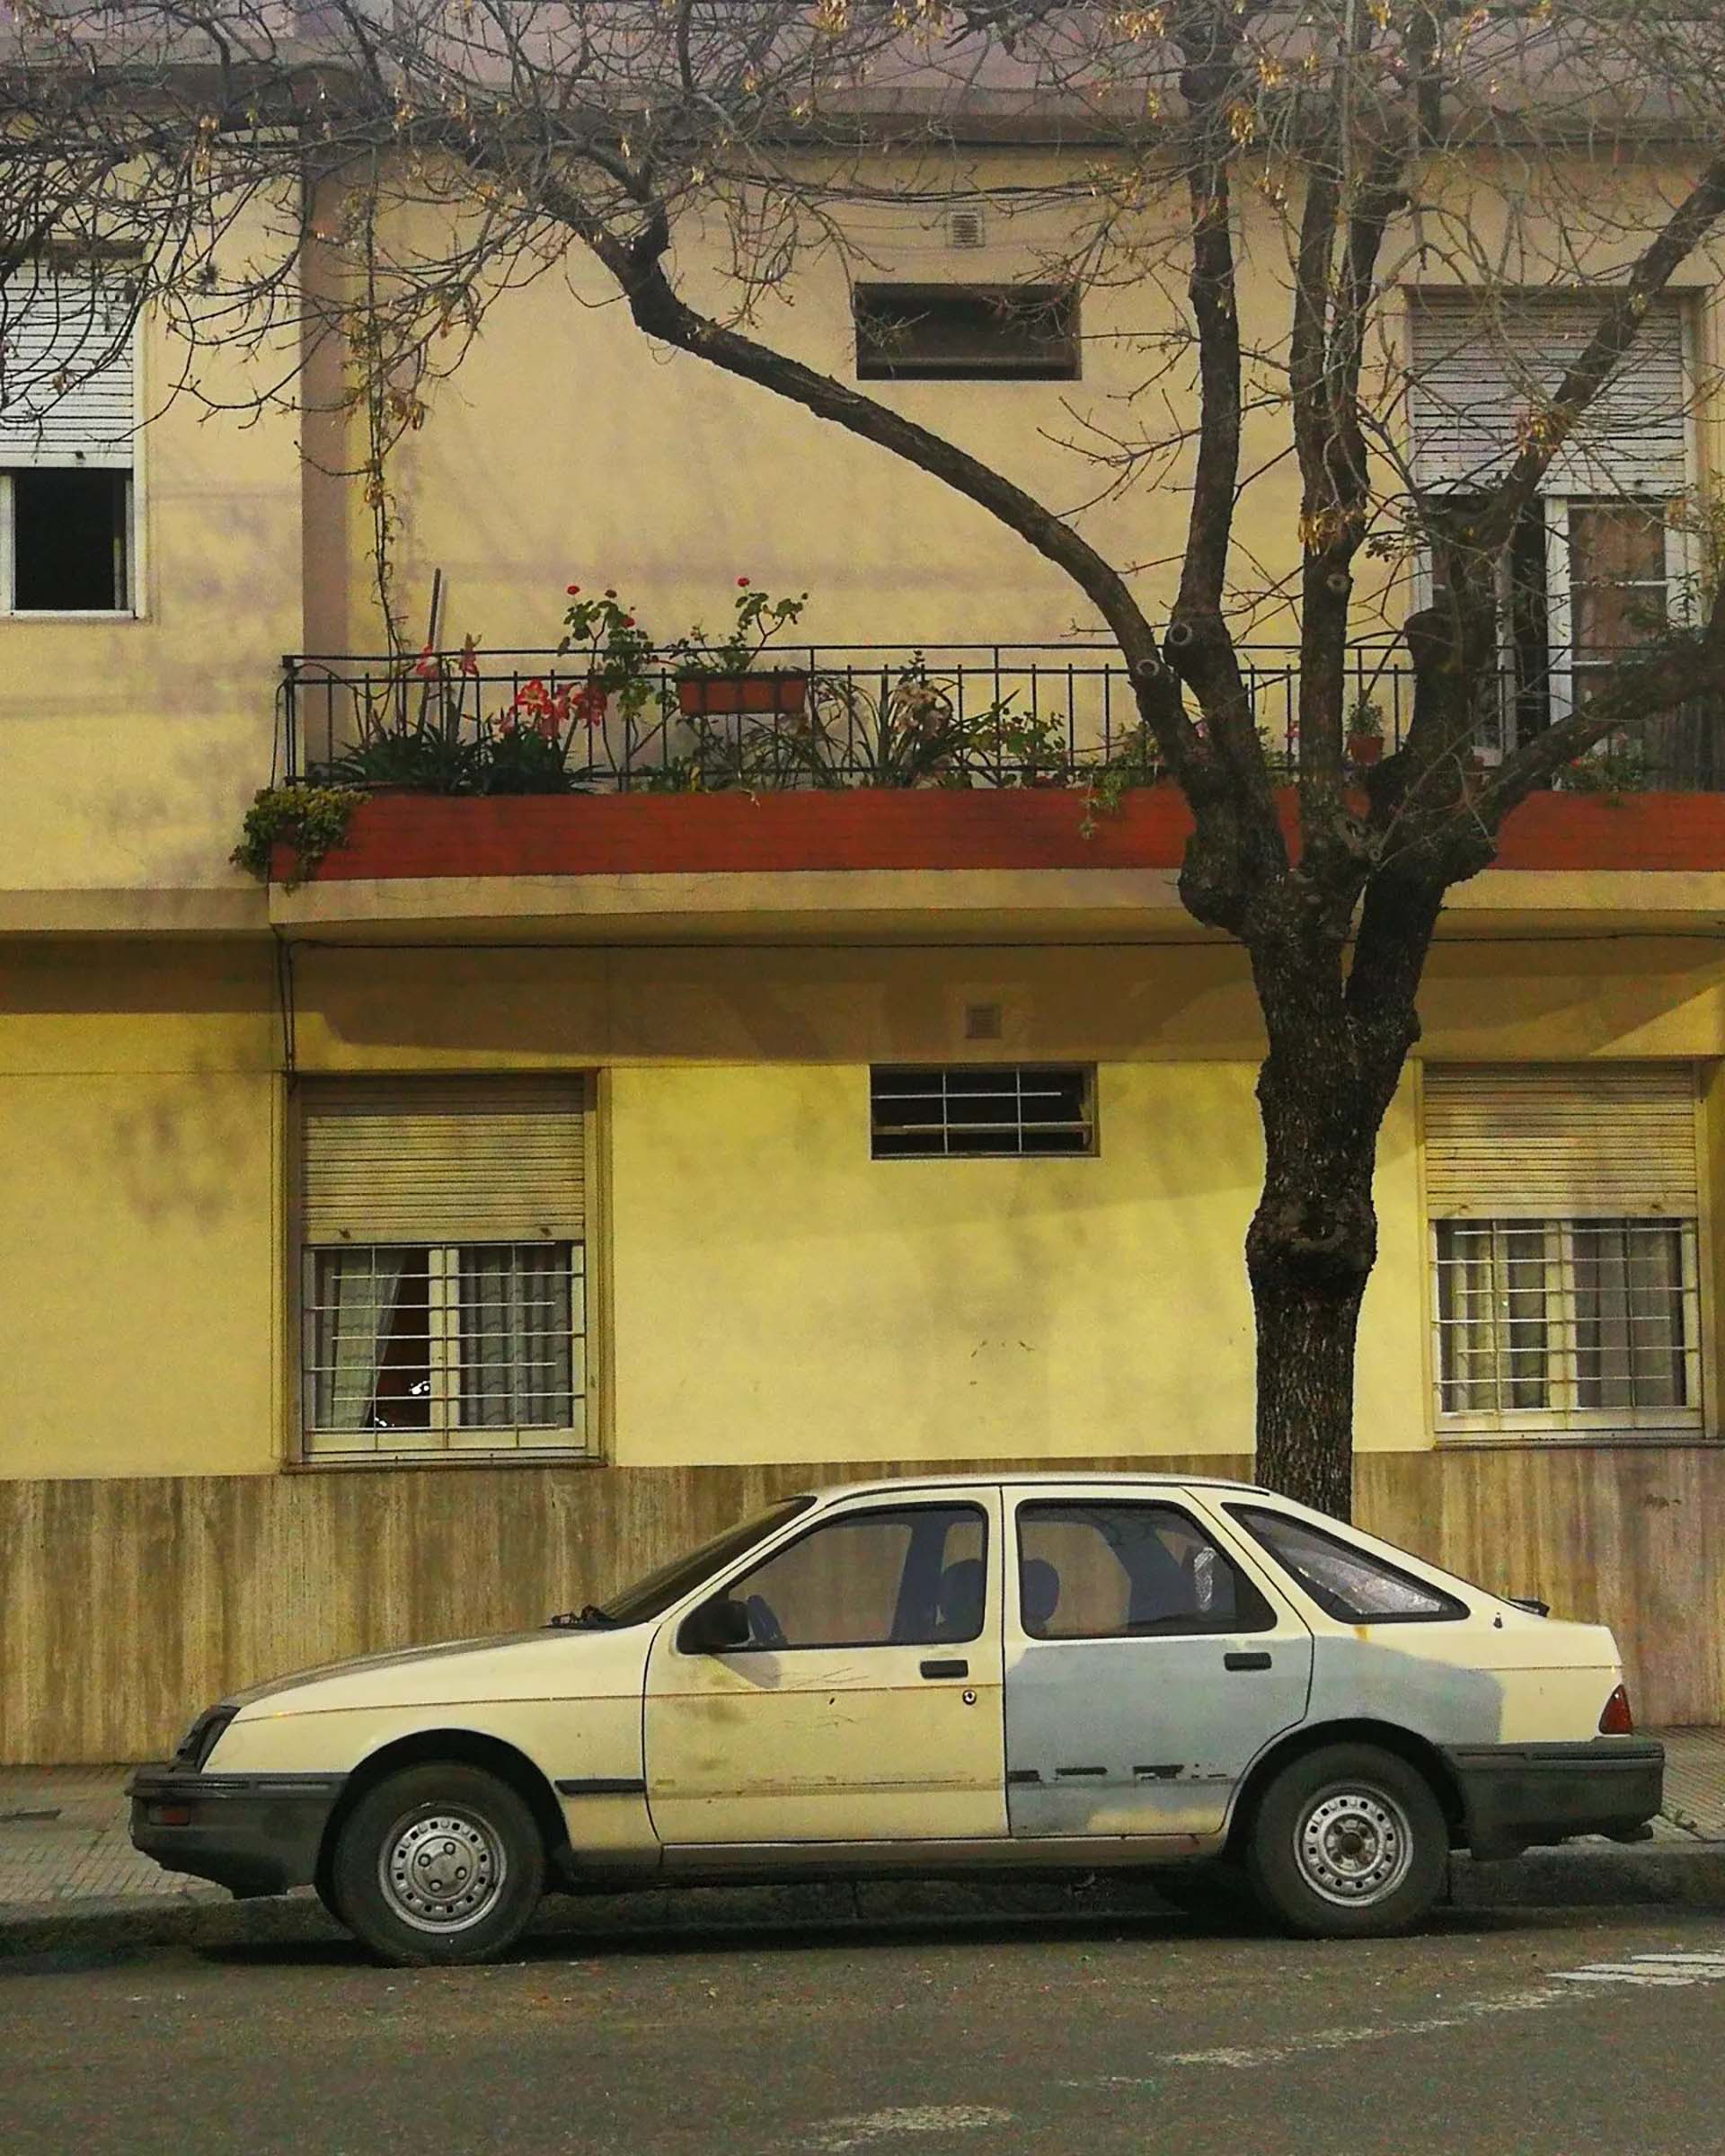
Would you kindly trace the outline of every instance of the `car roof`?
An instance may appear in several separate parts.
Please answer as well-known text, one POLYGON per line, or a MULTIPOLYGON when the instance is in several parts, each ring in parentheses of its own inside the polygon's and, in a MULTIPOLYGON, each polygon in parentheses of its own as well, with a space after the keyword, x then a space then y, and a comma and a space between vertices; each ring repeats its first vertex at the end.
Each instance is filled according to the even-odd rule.
POLYGON ((1049 1471, 1022 1471, 1006 1470, 965 1474, 910 1474, 871 1480, 819 1485, 801 1494, 823 1501, 842 1498, 923 1491, 996 1488, 1004 1484, 1065 1489, 1126 1486, 1148 1489, 1211 1489, 1260 1496, 1273 1495, 1262 1487, 1235 1479, 1163 1472, 1111 1471, 1089 1467, 1066 1473, 1049 1471))

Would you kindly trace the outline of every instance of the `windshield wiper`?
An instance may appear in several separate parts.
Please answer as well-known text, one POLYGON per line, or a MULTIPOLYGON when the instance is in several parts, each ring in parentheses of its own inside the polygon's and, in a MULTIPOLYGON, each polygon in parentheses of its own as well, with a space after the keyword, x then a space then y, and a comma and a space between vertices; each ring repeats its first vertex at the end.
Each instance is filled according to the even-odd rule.
POLYGON ((606 1629, 613 1627, 617 1621, 597 1604, 588 1602, 578 1611, 567 1611, 554 1614, 547 1621, 547 1629, 606 1629))

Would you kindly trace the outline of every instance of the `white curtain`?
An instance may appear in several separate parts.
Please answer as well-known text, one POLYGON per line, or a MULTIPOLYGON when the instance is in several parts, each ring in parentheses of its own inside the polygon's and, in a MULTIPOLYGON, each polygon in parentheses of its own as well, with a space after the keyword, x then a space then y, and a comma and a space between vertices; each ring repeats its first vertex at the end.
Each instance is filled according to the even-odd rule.
POLYGON ((408 1253, 385 1248, 367 1247, 351 1250, 321 1250, 314 1254, 314 1423, 321 1430, 364 1430, 376 1427, 376 1399, 380 1367, 394 1317, 408 1253))
POLYGON ((464 1427, 567 1427, 572 1420, 571 1284, 571 1247, 568 1244, 464 1245, 459 1252, 461 1420, 464 1427))

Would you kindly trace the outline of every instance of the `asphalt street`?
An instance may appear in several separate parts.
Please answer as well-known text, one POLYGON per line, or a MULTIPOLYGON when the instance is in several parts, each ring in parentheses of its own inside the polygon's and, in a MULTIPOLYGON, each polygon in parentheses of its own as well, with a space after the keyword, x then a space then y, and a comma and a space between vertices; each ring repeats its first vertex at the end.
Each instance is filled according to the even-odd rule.
POLYGON ((551 1931, 511 1965, 469 1971, 384 1971, 337 1940, 131 1953, 60 1949, 0 1960, 0 2146, 7 2152, 294 2152, 296 2156, 509 2152, 509 2156, 836 2156, 855 2150, 879 2156, 1716 2156, 1725 2143, 1725 1913, 1640 1911, 1452 1914, 1413 1940, 1340 1946, 1309 1945, 1170 1913, 1122 1920, 905 1923, 724 1931, 675 1923, 624 1931, 551 1931))

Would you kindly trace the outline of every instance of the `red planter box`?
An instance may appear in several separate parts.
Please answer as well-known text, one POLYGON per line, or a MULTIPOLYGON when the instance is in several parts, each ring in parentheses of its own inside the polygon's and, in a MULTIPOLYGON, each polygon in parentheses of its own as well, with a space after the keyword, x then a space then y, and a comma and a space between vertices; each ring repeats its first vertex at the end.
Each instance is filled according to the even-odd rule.
MULTIPOLYGON (((1191 824, 1183 799, 1171 786, 1129 791, 1116 812, 1097 812, 1085 835, 1086 799, 1079 790, 919 791, 464 798, 402 794, 366 800, 355 810, 348 844, 317 867, 314 881, 473 876, 760 872, 774 870, 1177 869, 1191 824)), ((1621 799, 1541 793, 1515 812, 1505 827, 1498 867, 1511 870, 1725 870, 1725 794, 1641 794, 1621 799)), ((279 846, 272 871, 279 880, 292 874, 292 850, 279 846)))
POLYGON ((679 676, 677 684, 679 708, 685 716, 719 715, 740 713, 800 713, 805 705, 809 676, 805 673, 779 670, 768 670, 733 676, 679 676))

